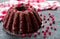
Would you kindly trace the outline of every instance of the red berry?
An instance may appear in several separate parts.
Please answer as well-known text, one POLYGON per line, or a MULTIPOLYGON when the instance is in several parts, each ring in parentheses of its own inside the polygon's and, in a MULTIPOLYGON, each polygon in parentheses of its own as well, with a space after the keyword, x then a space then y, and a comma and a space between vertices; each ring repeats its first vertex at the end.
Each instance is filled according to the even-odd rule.
POLYGON ((55 24, 55 21, 53 21, 53 24, 55 24))
POLYGON ((8 12, 4 10, 4 11, 1 12, 4 14, 6 14, 8 12))
POLYGON ((51 13, 50 18, 54 18, 54 15, 52 14, 51 13))
POLYGON ((44 31, 41 32, 44 33, 44 31))
POLYGON ((56 30, 56 27, 54 27, 54 30, 56 30))
POLYGON ((46 35, 46 34, 45 30, 43 34, 46 35))
POLYGON ((26 37, 26 34, 22 34, 22 37, 26 37))
POLYGON ((51 14, 50 17, 51 18, 52 18, 51 14))
POLYGON ((49 35, 51 35, 51 32, 48 32, 49 35))
POLYGON ((52 14, 51 16, 50 14, 50 18, 53 18, 52 14))
POLYGON ((40 31, 36 32, 39 34, 37 35, 40 35, 40 31))
POLYGON ((53 13, 52 16, 53 17, 54 17, 53 13))
POLYGON ((55 20, 53 16, 52 21, 54 21, 55 20))
POLYGON ((46 15, 44 15, 44 18, 46 18, 46 15))
POLYGON ((21 4, 18 4, 18 6, 21 6, 21 4))
POLYGON ((39 3, 39 0, 37 0, 37 3, 39 3))
POLYGON ((51 19, 48 18, 47 20, 49 21, 51 19))
POLYGON ((52 26, 52 22, 50 22, 50 26, 52 26))
POLYGON ((32 8, 32 6, 29 7, 32 8))
POLYGON ((44 28, 45 25, 44 26, 42 23, 41 28, 44 28))
POLYGON ((39 15, 42 16, 42 14, 39 15))
POLYGON ((0 16, 0 18, 4 18, 4 16, 0 16))
POLYGON ((46 19, 45 22, 46 23, 47 23, 46 19))
POLYGON ((48 32, 47 28, 46 31, 47 32, 48 32))
POLYGON ((12 9, 12 7, 9 8, 12 9))
POLYGON ((50 11, 49 14, 50 15, 51 15, 50 11))
POLYGON ((38 13, 40 11, 39 7, 38 9, 38 13))
POLYGON ((28 34, 29 37, 33 36, 31 35, 33 34, 28 34))
POLYGON ((51 28, 52 29, 53 29, 52 25, 51 28))
POLYGON ((38 36, 37 35, 37 33, 34 33, 34 37, 38 36))
POLYGON ((49 27, 49 26, 47 26, 46 28, 48 31, 49 27))
POLYGON ((30 8, 26 9, 29 10, 30 10, 30 8))

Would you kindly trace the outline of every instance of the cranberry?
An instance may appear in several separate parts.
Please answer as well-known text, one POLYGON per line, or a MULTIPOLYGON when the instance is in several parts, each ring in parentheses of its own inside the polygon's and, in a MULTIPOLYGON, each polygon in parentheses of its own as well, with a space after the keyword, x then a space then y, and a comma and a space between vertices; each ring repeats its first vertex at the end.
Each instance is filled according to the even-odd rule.
POLYGON ((41 28, 44 28, 45 25, 44 26, 42 23, 41 28))
POLYGON ((47 32, 48 32, 47 28, 46 31, 47 32))
POLYGON ((51 18, 52 18, 51 14, 50 17, 51 18))
POLYGON ((51 19, 48 18, 47 20, 49 21, 51 19))
POLYGON ((21 6, 21 4, 18 4, 18 6, 21 6))
POLYGON ((50 15, 51 15, 50 11, 49 14, 50 15))
POLYGON ((29 10, 30 10, 30 8, 26 9, 29 10))
POLYGON ((43 20, 46 20, 46 18, 43 18, 43 20))
POLYGON ((4 16, 0 16, 0 18, 4 18, 4 16))
POLYGON ((51 32, 48 32, 49 35, 51 35, 51 32))
POLYGON ((22 34, 22 37, 26 37, 26 34, 22 34))
POLYGON ((42 14, 39 15, 42 16, 42 14))
POLYGON ((38 13, 40 11, 39 7, 38 9, 38 13))
POLYGON ((8 13, 4 10, 4 11, 1 12, 4 14, 8 13))
POLYGON ((36 32, 39 34, 37 35, 40 35, 40 31, 36 32))
POLYGON ((52 22, 50 22, 50 26, 52 26, 52 22))
POLYGON ((46 35, 46 34, 45 30, 43 34, 46 35))
POLYGON ((49 26, 47 26, 46 28, 48 31, 49 27, 49 26))
POLYGON ((56 27, 54 27, 54 30, 56 30, 56 27))
POLYGON ((12 9, 12 7, 9 8, 12 9))
POLYGON ((43 26, 40 27, 43 28, 44 28, 44 24, 43 26))
POLYGON ((51 28, 52 29, 53 29, 52 25, 51 28))
POLYGON ((37 33, 34 33, 34 37, 38 36, 37 35, 37 33))
POLYGON ((53 24, 55 24, 55 21, 53 21, 53 24))
POLYGON ((37 0, 37 3, 39 3, 39 0, 37 0))
POLYGON ((29 7, 32 8, 32 6, 29 7))
POLYGON ((53 16, 52 21, 54 21, 55 20, 53 16))
POLYGON ((45 22, 46 23, 47 23, 46 19, 45 22))
POLYGON ((44 31, 41 32, 44 33, 44 31))
POLYGON ((51 13, 50 18, 54 18, 54 15, 52 14, 51 13))
POLYGON ((44 18, 46 18, 46 15, 44 15, 44 18))
POLYGON ((53 13, 52 16, 53 17, 54 17, 53 13))

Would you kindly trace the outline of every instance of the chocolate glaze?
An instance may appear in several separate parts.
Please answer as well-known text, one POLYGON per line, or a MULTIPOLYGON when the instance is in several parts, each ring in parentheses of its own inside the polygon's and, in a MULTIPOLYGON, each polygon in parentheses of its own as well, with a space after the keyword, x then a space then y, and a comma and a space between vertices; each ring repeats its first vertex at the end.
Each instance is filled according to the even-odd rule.
MULTIPOLYGON (((29 33, 34 33, 34 32, 37 32, 39 28, 40 29, 41 28, 41 24, 42 24, 42 19, 39 17, 38 12, 36 12, 35 8, 32 7, 31 10, 29 10, 26 8, 26 6, 23 7, 24 9, 21 8, 23 6, 21 5, 21 7, 20 6, 17 6, 19 9, 16 9, 16 6, 14 6, 14 8, 10 9, 7 11, 7 15, 4 17, 4 19, 3 19, 3 26, 7 32, 8 31, 14 34, 29 34, 29 33), (23 9, 24 11, 22 11, 23 9), (20 8, 19 7, 20 7, 20 8), (21 10, 20 9, 21 9, 21 10), (14 11, 15 10, 15 11, 14 11), (20 10, 20 11, 19 10, 20 10)), ((29 8, 29 7, 28 8, 29 8)))

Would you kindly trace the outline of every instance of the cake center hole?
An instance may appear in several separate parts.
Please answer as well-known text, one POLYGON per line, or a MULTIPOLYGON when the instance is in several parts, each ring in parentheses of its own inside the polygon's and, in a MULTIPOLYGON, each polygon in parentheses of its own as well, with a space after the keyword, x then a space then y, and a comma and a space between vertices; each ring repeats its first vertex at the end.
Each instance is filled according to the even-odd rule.
POLYGON ((21 7, 17 7, 15 8, 19 11, 23 11, 24 9, 24 11, 28 9, 27 8, 23 6, 19 6, 21 7))

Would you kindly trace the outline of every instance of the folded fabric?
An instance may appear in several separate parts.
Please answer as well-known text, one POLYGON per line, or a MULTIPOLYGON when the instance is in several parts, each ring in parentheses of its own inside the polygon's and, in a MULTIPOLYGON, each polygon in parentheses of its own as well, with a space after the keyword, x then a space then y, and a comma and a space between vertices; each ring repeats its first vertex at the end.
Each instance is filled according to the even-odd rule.
POLYGON ((54 9, 60 6, 58 1, 51 1, 39 2, 40 3, 35 2, 31 3, 33 2, 28 2, 24 1, 26 2, 22 1, 5 1, 7 2, 0 3, 0 21, 3 17, 4 19, 4 15, 5 16, 7 11, 11 6, 21 3, 26 3, 24 4, 30 3, 31 6, 35 7, 37 11, 49 9, 54 9))

